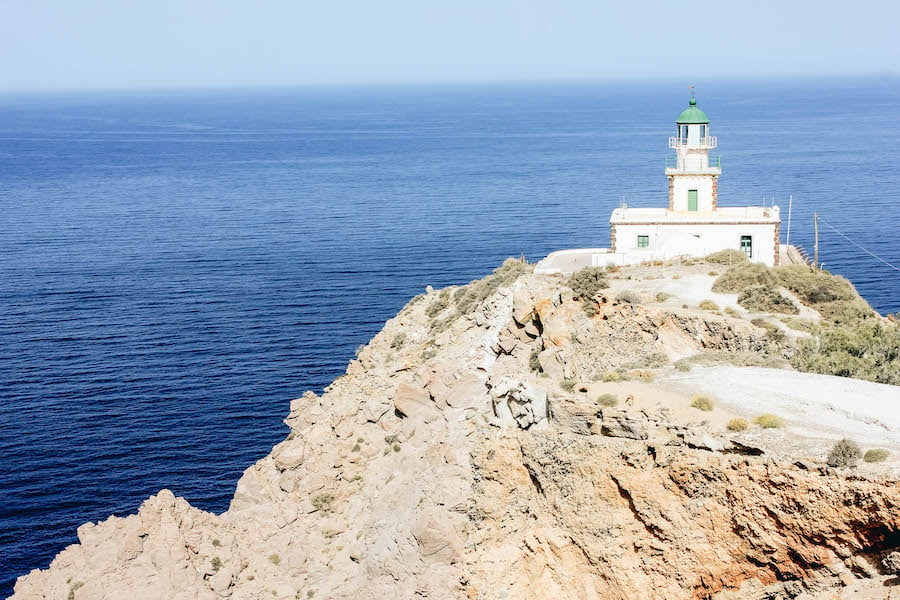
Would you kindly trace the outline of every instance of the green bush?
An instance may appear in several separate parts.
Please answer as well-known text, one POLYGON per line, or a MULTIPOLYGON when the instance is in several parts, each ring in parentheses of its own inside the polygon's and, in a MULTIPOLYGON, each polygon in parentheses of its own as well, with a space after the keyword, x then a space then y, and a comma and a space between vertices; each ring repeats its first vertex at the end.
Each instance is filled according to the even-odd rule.
POLYGON ((572 290, 575 296, 579 298, 586 299, 594 297, 601 289, 607 287, 608 283, 605 276, 606 272, 604 268, 598 267, 586 267, 575 273, 569 279, 567 284, 572 290))
POLYGON ((623 290, 615 298, 617 303, 638 304, 640 303, 641 299, 640 295, 633 291, 629 290, 623 290))
POLYGON ((738 304, 744 308, 752 312, 762 312, 786 314, 799 314, 799 308, 789 299, 782 295, 773 287, 758 285, 760 286, 751 286, 740 291, 737 300, 738 304))
POLYGON ((785 339, 785 333, 776 325, 763 318, 755 318, 750 321, 755 326, 766 330, 766 339, 773 342, 782 343, 785 339))
POLYGON ((714 407, 713 401, 710 397, 703 395, 695 395, 691 401, 691 407, 696 408, 703 411, 712 411, 714 407))
POLYGON ((334 498, 333 494, 326 493, 321 493, 311 497, 311 503, 314 509, 321 511, 325 513, 330 512, 334 498))
POLYGON ((733 418, 728 422, 726 426, 729 431, 739 432, 747 429, 749 425, 746 419, 742 418, 733 418))
POLYGON ((865 452, 863 456, 863 460, 868 463, 884 462, 888 458, 889 454, 888 450, 879 448, 877 449, 871 449, 865 452))
POLYGON ((616 371, 608 371, 603 374, 602 379, 603 382, 616 382, 622 379, 621 375, 616 371))
POLYGON ((626 368, 631 369, 646 369, 659 368, 668 365, 670 361, 667 355, 661 352, 654 352, 644 356, 640 359, 632 362, 627 365, 626 368))
POLYGON ((593 300, 589 298, 585 298, 582 302, 582 308, 586 315, 591 318, 597 315, 599 311, 597 305, 593 300))
POLYGON ((742 264, 749 263, 749 259, 743 251, 731 249, 726 249, 711 254, 705 257, 704 261, 718 264, 731 265, 742 264))
POLYGON ((836 326, 824 330, 818 338, 802 339, 798 341, 796 354, 791 358, 791 364, 801 371, 849 377, 893 385, 900 385, 900 330, 895 324, 870 321, 859 321, 854 324, 836 326))
POLYGON ((861 451, 858 445, 851 440, 844 438, 836 443, 832 448, 827 459, 827 464, 832 467, 836 467, 840 468, 852 466, 858 463, 861 456, 861 451))
POLYGON ((606 393, 599 396, 596 401, 599 404, 605 407, 612 407, 617 405, 619 401, 617 395, 609 393, 606 393))
POLYGON ((747 263, 731 267, 716 279, 712 287, 712 291, 720 293, 737 293, 750 286, 759 286, 774 287, 778 283, 769 268, 764 265, 755 263, 747 263))
POLYGON ((539 356, 541 352, 541 348, 534 348, 529 357, 529 367, 532 372, 539 373, 543 372, 543 369, 540 360, 539 356))
POLYGON ((714 302, 708 299, 704 299, 698 305, 700 309, 710 311, 714 311, 719 309, 718 305, 714 302))
POLYGON ((670 298, 673 297, 669 294, 664 292, 660 292, 656 294, 655 298, 656 302, 660 302, 660 303, 664 302, 670 298))
POLYGON ((394 338, 391 343, 391 348, 396 349, 400 349, 405 344, 406 338, 406 332, 399 332, 394 338))
POLYGON ((767 413, 755 417, 754 422, 764 429, 783 428, 785 424, 784 420, 780 417, 776 415, 767 413))
POLYGON ((573 379, 564 379, 560 384, 561 389, 567 392, 573 391, 577 383, 577 381, 573 379))

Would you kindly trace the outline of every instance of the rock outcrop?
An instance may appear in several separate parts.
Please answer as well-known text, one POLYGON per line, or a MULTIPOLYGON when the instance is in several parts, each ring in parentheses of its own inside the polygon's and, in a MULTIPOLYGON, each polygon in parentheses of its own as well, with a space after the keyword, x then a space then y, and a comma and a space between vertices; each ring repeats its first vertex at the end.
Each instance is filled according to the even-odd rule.
POLYGON ((764 355, 779 361, 791 348, 766 338, 766 331, 737 316, 709 313, 663 300, 619 303, 603 290, 590 300, 590 311, 559 278, 531 275, 527 266, 509 261, 492 276, 461 288, 431 291, 412 300, 321 395, 310 392, 290 404, 288 437, 242 475, 228 511, 220 515, 206 514, 164 490, 146 501, 135 515, 80 527, 78 544, 63 550, 49 567, 18 579, 14 598, 235 598, 386 598, 489 599, 498 598, 625 599, 882 597, 896 579, 886 566, 900 547, 900 487, 887 471, 840 472, 809 459, 773 461, 765 452, 787 433, 743 434, 726 430, 724 408, 708 413, 695 409, 662 378, 674 371, 671 362, 694 354, 764 355))

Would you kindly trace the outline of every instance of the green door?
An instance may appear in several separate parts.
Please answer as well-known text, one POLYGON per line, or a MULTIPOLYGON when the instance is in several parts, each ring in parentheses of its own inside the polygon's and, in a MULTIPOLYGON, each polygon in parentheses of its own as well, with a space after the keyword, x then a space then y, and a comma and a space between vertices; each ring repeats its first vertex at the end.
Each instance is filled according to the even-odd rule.
POLYGON ((752 258, 752 236, 741 236, 740 241, 740 248, 743 253, 745 253, 748 258, 752 258))
POLYGON ((698 211, 698 190, 688 190, 688 211, 698 211))

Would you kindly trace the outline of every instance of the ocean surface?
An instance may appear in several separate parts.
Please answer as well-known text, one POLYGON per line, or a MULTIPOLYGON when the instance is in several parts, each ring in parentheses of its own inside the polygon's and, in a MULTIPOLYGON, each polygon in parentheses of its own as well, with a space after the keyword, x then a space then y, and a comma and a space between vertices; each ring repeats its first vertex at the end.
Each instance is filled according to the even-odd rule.
MULTIPOLYGON (((242 472, 284 437, 289 400, 328 384, 381 325, 426 285, 460 284, 485 275, 510 255, 536 260, 558 248, 608 245, 608 217, 623 200, 630 206, 664 206, 668 200, 664 163, 675 119, 688 102, 685 84, 665 82, 653 84, 498 85, 33 96, 0 96, 0 595, 10 594, 15 577, 48 565, 54 555, 75 541, 78 524, 134 512, 146 497, 165 487, 207 511, 224 511, 242 472)), ((791 240, 812 250, 812 214, 887 262, 900 266, 900 79, 795 82, 711 82, 698 89, 699 106, 709 114, 724 165, 719 189, 722 206, 779 202, 786 221, 788 196, 793 195, 791 240)), ((900 274, 820 223, 821 257, 828 269, 848 277, 880 313, 900 311, 900 274)))

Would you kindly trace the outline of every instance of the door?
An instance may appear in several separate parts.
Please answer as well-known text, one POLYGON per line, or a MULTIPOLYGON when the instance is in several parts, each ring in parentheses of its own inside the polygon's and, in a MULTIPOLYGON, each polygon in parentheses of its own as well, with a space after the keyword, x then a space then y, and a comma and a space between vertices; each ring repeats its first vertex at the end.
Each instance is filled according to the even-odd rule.
POLYGON ((698 211, 698 190, 688 190, 688 211, 698 211))
POLYGON ((748 258, 752 258, 752 236, 741 236, 740 243, 740 250, 745 253, 748 258))

